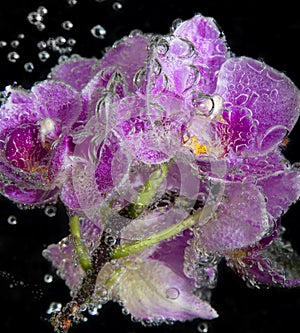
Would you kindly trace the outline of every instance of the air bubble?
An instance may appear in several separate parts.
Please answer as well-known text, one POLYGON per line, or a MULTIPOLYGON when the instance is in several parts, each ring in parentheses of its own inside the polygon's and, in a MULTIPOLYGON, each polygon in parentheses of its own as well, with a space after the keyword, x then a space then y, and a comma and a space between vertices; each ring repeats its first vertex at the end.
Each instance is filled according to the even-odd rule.
POLYGON ((39 6, 37 10, 37 13, 43 16, 44 14, 45 16, 48 12, 47 8, 43 6, 39 6))
POLYGON ((90 31, 92 35, 96 38, 102 39, 104 38, 106 34, 106 30, 99 24, 99 25, 94 26, 90 31))
POLYGON ((7 42, 2 40, 0 42, 0 48, 2 48, 6 46, 7 46, 7 42))
POLYGON ((16 216, 12 215, 8 217, 7 222, 11 225, 16 225, 17 224, 17 220, 16 216))
POLYGON ((39 23, 43 20, 43 16, 40 13, 36 12, 30 12, 27 17, 27 21, 28 20, 30 24, 34 24, 35 25, 39 23))
POLYGON ((24 39, 25 37, 26 36, 22 33, 18 34, 18 36, 19 39, 24 39))
POLYGON ((46 27, 44 23, 40 22, 39 21, 36 25, 36 26, 39 31, 43 31, 46 27))
POLYGON ((44 278, 44 282, 49 283, 51 283, 53 280, 53 276, 50 274, 45 274, 44 278))
POLYGON ((201 333, 207 333, 208 331, 208 324, 206 322, 202 322, 198 324, 197 327, 197 331, 201 333))
POLYGON ((17 40, 12 40, 10 43, 11 47, 16 48, 20 45, 20 42, 17 40))
POLYGON ((174 32, 182 23, 182 19, 178 18, 176 19, 172 22, 171 28, 171 32, 174 32))
POLYGON ((37 43, 37 47, 41 50, 45 49, 47 47, 47 43, 44 41, 40 41, 37 43))
POLYGON ((62 22, 61 27, 62 25, 62 28, 69 31, 70 30, 73 28, 73 24, 72 22, 67 20, 67 21, 62 22))
POLYGON ((48 311, 47 309, 47 314, 49 314, 56 313, 60 311, 62 307, 62 304, 57 302, 52 302, 49 306, 48 311))
POLYGON ((114 2, 112 6, 113 9, 117 11, 122 9, 123 6, 122 5, 120 2, 114 2))
POLYGON ((179 290, 177 288, 171 287, 172 288, 168 288, 166 291, 166 297, 169 299, 174 300, 178 298, 180 294, 179 290))
POLYGON ((24 64, 24 67, 25 71, 30 72, 32 72, 34 70, 34 66, 32 62, 28 62, 24 64))
POLYGON ((49 217, 54 217, 56 215, 57 209, 55 206, 49 205, 51 206, 47 206, 44 211, 45 214, 49 217))
POLYGON ((74 38, 70 38, 67 40, 67 44, 70 46, 74 46, 76 44, 76 40, 74 38))
POLYGON ((8 60, 11 62, 16 62, 20 57, 20 56, 17 52, 13 51, 11 52, 9 52, 7 56, 8 60))
POLYGON ((50 54, 46 51, 42 51, 38 53, 38 55, 39 59, 43 62, 47 61, 50 57, 50 54))
POLYGON ((55 41, 56 45, 61 46, 65 44, 66 42, 66 38, 62 36, 57 36, 59 37, 56 37, 55 41))
POLYGON ((61 64, 67 61, 69 58, 67 55, 61 55, 58 59, 58 64, 61 64))
POLYGON ((77 4, 77 0, 67 0, 68 5, 73 6, 75 6, 77 4))

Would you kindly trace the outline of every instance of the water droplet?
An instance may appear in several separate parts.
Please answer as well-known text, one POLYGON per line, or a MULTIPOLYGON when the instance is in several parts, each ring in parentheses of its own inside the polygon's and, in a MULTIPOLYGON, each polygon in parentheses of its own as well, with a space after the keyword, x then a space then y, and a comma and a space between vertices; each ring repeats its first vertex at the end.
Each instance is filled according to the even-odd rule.
POLYGON ((55 206, 50 205, 44 208, 46 209, 44 210, 45 214, 49 217, 54 217, 56 215, 57 209, 55 206))
POLYGON ((172 33, 181 25, 182 21, 182 19, 178 18, 176 19, 172 22, 171 29, 170 29, 172 33))
POLYGON ((44 23, 40 22, 39 21, 36 25, 36 27, 39 31, 43 31, 46 27, 44 23))
POLYGON ((197 115, 208 116, 213 112, 214 106, 214 102, 210 95, 200 94, 202 93, 195 95, 192 98, 192 104, 195 108, 195 110, 197 115))
POLYGON ((62 36, 58 36, 57 38, 56 36, 55 43, 56 45, 61 46, 65 44, 66 42, 66 38, 62 36))
POLYGON ((197 326, 197 328, 198 332, 203 333, 207 333, 208 331, 208 324, 205 322, 200 322, 197 326))
POLYGON ((50 274, 45 274, 44 278, 44 282, 49 283, 51 283, 53 280, 53 276, 50 274))
POLYGON ((67 61, 69 58, 67 55, 61 55, 58 59, 58 64, 61 64, 67 61))
POLYGON ((166 297, 169 299, 174 300, 178 298, 180 294, 179 290, 177 288, 171 287, 172 288, 168 288, 166 291, 166 297))
POLYGON ((70 38, 67 40, 67 44, 70 46, 74 46, 76 44, 76 40, 74 38, 70 38))
POLYGON ((62 304, 57 302, 51 302, 47 311, 47 315, 48 314, 56 313, 60 311, 62 307, 62 304))
POLYGON ((105 244, 109 246, 113 246, 116 242, 116 237, 110 234, 109 234, 107 235, 106 235, 104 240, 105 244))
POLYGON ((12 215, 10 215, 7 220, 7 222, 11 225, 16 225, 17 224, 17 220, 16 216, 12 215))
POLYGON ((7 46, 7 42, 2 40, 0 42, 0 48, 2 48, 6 46, 7 46))
POLYGON ((113 9, 117 11, 122 9, 123 6, 122 5, 120 2, 114 2, 112 6, 113 9))
POLYGON ((21 33, 19 34, 18 35, 19 40, 20 39, 24 39, 25 38, 25 34, 21 33))
POLYGON ((67 0, 68 5, 73 6, 75 6, 77 4, 77 0, 67 0))
POLYGON ((106 34, 106 30, 99 24, 95 26, 90 30, 90 31, 92 35, 96 38, 102 39, 104 38, 106 34))
POLYGON ((11 47, 16 48, 20 45, 20 42, 17 40, 12 40, 10 43, 11 47))
POLYGON ((16 62, 20 57, 18 53, 14 51, 10 52, 9 52, 7 56, 8 60, 11 62, 16 62))
POLYGON ((44 62, 49 59, 50 55, 47 51, 42 51, 38 53, 38 56, 41 61, 44 62))
POLYGON ((98 315, 99 314, 98 309, 98 307, 94 306, 93 307, 89 308, 91 307, 88 308, 88 313, 93 316, 98 315))
POLYGON ((43 16, 44 14, 45 16, 48 12, 47 8, 43 6, 39 6, 37 10, 37 13, 43 16))
POLYGON ((32 62, 28 62, 24 64, 24 67, 25 71, 30 72, 32 72, 34 70, 34 66, 32 62))
POLYGON ((39 23, 43 20, 43 16, 40 13, 36 12, 30 12, 27 17, 27 21, 28 20, 30 24, 34 24, 35 25, 39 23))
POLYGON ((40 41, 37 43, 37 47, 41 50, 45 49, 47 47, 47 43, 44 41, 40 41))
POLYGON ((69 31, 70 30, 73 28, 73 24, 72 22, 67 20, 67 21, 62 22, 61 27, 62 25, 62 28, 69 31))

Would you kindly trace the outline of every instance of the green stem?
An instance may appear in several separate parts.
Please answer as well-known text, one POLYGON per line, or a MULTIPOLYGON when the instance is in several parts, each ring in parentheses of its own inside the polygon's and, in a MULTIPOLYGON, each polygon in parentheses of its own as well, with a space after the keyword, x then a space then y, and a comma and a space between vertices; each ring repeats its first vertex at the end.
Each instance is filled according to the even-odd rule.
POLYGON ((72 243, 76 253, 78 260, 79 263, 83 270, 86 272, 90 270, 92 266, 91 265, 90 258, 88 252, 86 248, 82 242, 81 238, 80 225, 79 218, 76 214, 75 216, 71 216, 69 219, 69 225, 71 233, 71 235, 73 239, 73 243, 72 243))
POLYGON ((179 222, 150 236, 143 239, 137 240, 127 244, 121 245, 113 249, 111 253, 111 259, 119 259, 130 255, 136 253, 149 247, 162 241, 170 238, 191 227, 198 223, 200 219, 204 217, 203 224, 207 221, 207 217, 212 213, 211 207, 207 207, 179 222))
POLYGON ((151 174, 141 189, 134 203, 127 206, 127 210, 130 218, 134 219, 138 217, 145 209, 150 203, 153 198, 157 192, 157 190, 163 181, 166 177, 171 164, 171 162, 161 164, 159 168, 153 172, 151 174))

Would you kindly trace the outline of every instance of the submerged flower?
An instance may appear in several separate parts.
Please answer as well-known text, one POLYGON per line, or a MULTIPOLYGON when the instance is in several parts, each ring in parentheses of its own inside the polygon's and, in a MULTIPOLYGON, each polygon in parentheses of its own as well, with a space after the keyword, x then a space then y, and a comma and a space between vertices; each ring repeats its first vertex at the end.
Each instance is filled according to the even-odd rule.
POLYGON ((279 231, 280 218, 300 196, 300 171, 290 164, 282 154, 287 136, 299 117, 299 90, 285 75, 263 63, 246 57, 235 57, 227 47, 226 41, 213 19, 197 15, 190 20, 180 23, 167 36, 134 34, 117 43, 99 60, 82 58, 68 61, 54 68, 50 79, 34 87, 31 93, 22 93, 15 89, 0 111, 9 120, 1 129, 3 155, 1 165, 2 179, 2 193, 16 201, 28 203, 27 197, 8 192, 9 186, 14 186, 15 192, 44 189, 45 172, 49 190, 59 188, 59 196, 71 214, 70 221, 71 235, 57 244, 50 245, 43 253, 53 264, 72 292, 73 300, 52 320, 57 330, 66 331, 85 306, 97 306, 111 300, 119 302, 133 317, 146 323, 157 323, 198 318, 213 319, 218 313, 210 306, 210 295, 217 282, 218 264, 222 259, 252 285, 298 286, 300 282, 299 259, 282 240, 279 231), (59 87, 63 97, 58 100, 55 94, 49 99, 41 93, 48 86, 59 87), (71 156, 65 164, 66 152, 63 148, 65 140, 73 142, 71 156), (24 116, 15 118, 16 110, 24 116), (283 256, 287 251, 290 264, 283 256))

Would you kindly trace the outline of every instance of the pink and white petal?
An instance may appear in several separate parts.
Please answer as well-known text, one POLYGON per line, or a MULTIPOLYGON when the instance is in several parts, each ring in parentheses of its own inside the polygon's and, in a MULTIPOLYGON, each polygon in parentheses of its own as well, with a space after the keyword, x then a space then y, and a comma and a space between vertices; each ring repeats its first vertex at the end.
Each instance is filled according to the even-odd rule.
POLYGON ((216 312, 210 305, 193 294, 193 287, 187 278, 185 279, 173 272, 169 267, 158 261, 149 259, 137 268, 132 269, 128 268, 123 274, 113 290, 113 295, 115 295, 116 299, 121 301, 125 309, 130 312, 133 317, 147 322, 158 323, 168 320, 175 321, 180 321, 191 320, 195 318, 212 319, 218 316, 216 312))
MULTIPOLYGON (((299 91, 292 81, 283 74, 267 65, 263 63, 247 57, 230 58, 223 64, 219 72, 216 93, 224 99, 226 108, 236 107, 245 108, 251 112, 254 124, 256 123, 256 131, 255 140, 252 146, 247 149, 247 153, 264 153, 273 149, 276 145, 280 144, 287 133, 292 130, 299 116, 300 109, 299 105, 300 97, 299 91)), ((236 126, 240 126, 238 122, 232 121, 230 124, 230 131, 234 131, 236 126)))
POLYGON ((223 197, 217 205, 216 217, 208 222, 200 228, 198 236, 198 244, 203 247, 212 252, 222 252, 244 247, 253 244, 263 237, 265 233, 269 230, 269 222, 266 207, 265 199, 263 195, 256 186, 250 183, 240 183, 229 183, 225 184, 223 197))
POLYGON ((100 69, 100 60, 93 58, 84 58, 80 57, 75 59, 69 59, 63 63, 56 66, 52 68, 50 75, 51 79, 67 83, 75 89, 81 91, 84 87, 91 79, 100 69))
POLYGON ((73 88, 69 85, 61 82, 46 80, 32 87, 32 92, 35 99, 34 106, 39 113, 41 118, 48 118, 52 119, 56 123, 60 124, 61 128, 70 128, 80 115, 82 111, 82 105, 79 93, 73 88))
POLYGON ((267 209, 270 214, 276 219, 286 212, 287 212, 288 208, 298 200, 300 196, 300 172, 295 170, 283 170, 273 174, 261 179, 256 184, 261 187, 262 191, 265 196, 267 200, 267 209))

